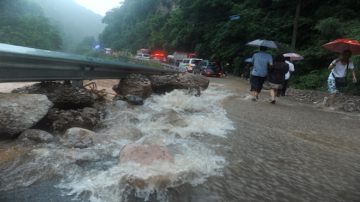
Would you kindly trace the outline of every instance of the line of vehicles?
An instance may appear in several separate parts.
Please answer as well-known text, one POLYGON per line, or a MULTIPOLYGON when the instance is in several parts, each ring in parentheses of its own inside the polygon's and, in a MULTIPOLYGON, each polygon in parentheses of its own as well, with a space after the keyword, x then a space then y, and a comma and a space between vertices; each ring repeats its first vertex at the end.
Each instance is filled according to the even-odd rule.
POLYGON ((172 65, 180 72, 187 72, 197 74, 199 74, 210 77, 222 77, 224 73, 220 62, 213 62, 208 60, 204 60, 196 57, 198 55, 195 53, 175 52, 171 55, 167 55, 166 52, 160 50, 152 51, 148 49, 139 49, 136 55, 136 59, 145 60, 155 60, 172 65))

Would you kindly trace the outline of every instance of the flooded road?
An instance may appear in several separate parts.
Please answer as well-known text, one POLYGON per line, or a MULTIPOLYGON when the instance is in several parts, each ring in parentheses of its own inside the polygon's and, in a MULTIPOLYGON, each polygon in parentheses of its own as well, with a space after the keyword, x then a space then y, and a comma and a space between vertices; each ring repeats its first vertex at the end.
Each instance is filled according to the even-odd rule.
POLYGON ((348 115, 318 110, 310 106, 306 106, 284 100, 280 100, 277 105, 273 106, 266 101, 269 97, 267 92, 261 95, 261 101, 256 103, 243 100, 241 94, 246 88, 237 82, 227 80, 222 82, 240 96, 230 98, 224 103, 229 117, 235 124, 236 130, 229 135, 225 144, 232 149, 226 155, 229 164, 225 169, 223 178, 218 183, 214 183, 216 192, 223 193, 221 201, 360 201, 360 133, 359 129, 360 119, 359 115, 348 115))
POLYGON ((248 87, 245 81, 235 78, 226 79, 212 79, 210 88, 200 97, 195 97, 181 91, 175 91, 164 96, 154 96, 145 102, 144 106, 134 108, 120 102, 108 107, 108 115, 105 120, 105 128, 96 132, 95 146, 85 149, 67 149, 55 143, 46 145, 26 146, 18 142, 0 142, 0 201, 71 201, 75 199, 79 201, 200 201, 305 201, 360 201, 360 115, 328 112, 284 99, 279 100, 276 106, 267 102, 268 96, 267 92, 261 95, 261 100, 255 103, 245 99, 248 87), (124 166, 117 165, 117 158, 122 146, 134 142, 166 145, 175 157, 173 165, 140 166, 131 164, 124 166), (159 173, 168 175, 171 180, 165 189, 153 186, 140 190, 130 189, 122 179, 128 175, 144 177, 158 175, 159 173))

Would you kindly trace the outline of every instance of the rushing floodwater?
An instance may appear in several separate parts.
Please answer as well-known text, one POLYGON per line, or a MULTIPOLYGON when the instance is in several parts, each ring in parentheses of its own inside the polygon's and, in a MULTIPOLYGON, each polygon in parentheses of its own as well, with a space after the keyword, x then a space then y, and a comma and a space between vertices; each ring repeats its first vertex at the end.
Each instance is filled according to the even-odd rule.
POLYGON ((73 199, 96 201, 133 201, 135 197, 146 201, 155 198, 159 201, 169 201, 168 189, 178 187, 187 184, 194 186, 204 183, 211 176, 221 176, 226 160, 213 149, 217 145, 202 141, 202 137, 213 139, 224 138, 229 131, 234 129, 232 122, 226 116, 226 112, 220 103, 231 94, 223 91, 220 85, 213 85, 198 98, 183 91, 174 91, 162 96, 154 96, 147 100, 144 106, 138 107, 132 107, 120 100, 107 108, 107 115, 104 121, 105 128, 98 131, 95 141, 95 146, 84 149, 69 149, 56 144, 41 145, 29 150, 24 159, 18 159, 11 164, 1 168, 3 185, 0 189, 2 193, 22 187, 28 187, 28 191, 31 192, 31 187, 41 182, 56 179, 57 183, 49 184, 62 191, 62 196, 69 196, 73 199), (174 163, 158 163, 147 166, 131 163, 120 166, 118 164, 118 155, 124 145, 134 142, 144 144, 155 144, 166 145, 174 157, 174 163), (144 189, 133 189, 128 186, 125 179, 128 176, 139 177, 147 180, 156 175, 164 175, 170 177, 170 182, 164 187, 160 187, 156 184, 150 182, 144 189))
POLYGON ((353 114, 326 112, 281 98, 276 105, 268 104, 266 93, 260 95, 260 101, 255 103, 244 99, 248 86, 243 82, 233 79, 219 79, 199 98, 180 91, 175 91, 163 96, 154 96, 142 107, 129 107, 126 103, 118 102, 108 107, 108 115, 104 123, 106 127, 97 132, 96 145, 86 149, 67 149, 57 144, 32 147, 24 147, 18 142, 9 143, 1 142, 0 149, 8 150, 8 154, 0 159, 12 159, 11 163, 0 164, 0 201, 14 202, 19 201, 53 202, 88 201, 128 201, 132 202, 153 201, 188 202, 237 202, 241 201, 306 202, 360 202, 360 116, 353 114), (174 164, 159 163, 149 166, 140 166, 136 164, 129 164, 118 166, 118 156, 122 146, 134 142, 148 144, 161 144, 166 146, 174 156, 174 164), (149 178, 149 184, 143 189, 132 189, 123 178, 128 176, 149 178), (167 175, 170 180, 165 186, 154 183, 150 176, 167 175), (8 149, 13 144, 14 148, 8 149))

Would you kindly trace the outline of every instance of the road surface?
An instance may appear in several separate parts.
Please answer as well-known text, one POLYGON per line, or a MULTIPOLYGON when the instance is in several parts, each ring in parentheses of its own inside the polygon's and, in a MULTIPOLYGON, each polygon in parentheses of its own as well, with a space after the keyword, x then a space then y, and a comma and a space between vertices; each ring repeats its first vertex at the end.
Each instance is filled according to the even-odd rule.
POLYGON ((277 105, 272 105, 268 102, 269 98, 268 92, 261 93, 258 103, 243 99, 248 93, 249 86, 247 82, 237 78, 212 79, 212 82, 223 84, 226 89, 232 91, 236 95, 223 102, 229 117, 234 123, 237 129, 222 143, 230 148, 222 150, 229 163, 222 179, 213 179, 205 186, 213 192, 220 193, 219 198, 225 201, 325 201, 329 202, 334 201, 360 201, 360 114, 348 114, 324 111, 316 108, 291 101, 285 98, 279 100, 277 105))

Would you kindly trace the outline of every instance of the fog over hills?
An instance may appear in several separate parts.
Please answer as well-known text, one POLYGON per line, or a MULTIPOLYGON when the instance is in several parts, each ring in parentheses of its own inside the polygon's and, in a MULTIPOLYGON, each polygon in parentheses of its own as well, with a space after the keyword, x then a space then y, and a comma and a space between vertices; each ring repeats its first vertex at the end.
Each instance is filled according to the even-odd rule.
POLYGON ((78 4, 73 0, 32 0, 40 5, 43 9, 46 16, 50 19, 52 23, 58 27, 61 32, 61 35, 63 39, 63 47, 65 51, 71 51, 86 37, 92 36, 96 38, 103 30, 105 26, 102 22, 103 17, 85 8, 78 4))

